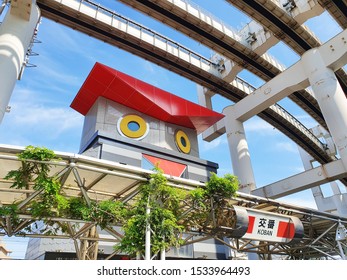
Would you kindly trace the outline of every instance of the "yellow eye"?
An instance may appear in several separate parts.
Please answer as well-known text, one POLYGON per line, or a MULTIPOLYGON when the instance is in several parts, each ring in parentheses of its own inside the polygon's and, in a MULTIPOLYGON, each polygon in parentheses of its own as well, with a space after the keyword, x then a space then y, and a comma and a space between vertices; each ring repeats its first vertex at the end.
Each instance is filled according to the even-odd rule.
POLYGON ((183 130, 178 130, 175 135, 175 141, 177 146, 180 151, 186 154, 189 154, 191 149, 191 145, 188 137, 185 132, 181 131, 183 130))
POLYGON ((148 133, 148 125, 145 120, 141 117, 137 115, 126 115, 119 120, 117 125, 118 129, 118 130, 122 135, 130 138, 139 140, 145 137, 148 133))

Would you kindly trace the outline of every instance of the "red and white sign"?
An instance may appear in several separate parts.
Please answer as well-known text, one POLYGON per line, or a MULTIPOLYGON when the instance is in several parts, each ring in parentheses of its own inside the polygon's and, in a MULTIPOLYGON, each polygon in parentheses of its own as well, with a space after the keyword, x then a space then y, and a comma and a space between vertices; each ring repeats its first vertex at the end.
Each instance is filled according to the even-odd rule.
MULTIPOLYGON (((297 217, 278 214, 276 213, 262 211, 246 208, 248 219, 248 227, 246 232, 241 238, 247 239, 263 241, 286 243, 290 242, 294 239, 303 238, 303 226, 301 221, 297 217)), ((239 208, 241 207, 235 206, 233 208, 239 208)))

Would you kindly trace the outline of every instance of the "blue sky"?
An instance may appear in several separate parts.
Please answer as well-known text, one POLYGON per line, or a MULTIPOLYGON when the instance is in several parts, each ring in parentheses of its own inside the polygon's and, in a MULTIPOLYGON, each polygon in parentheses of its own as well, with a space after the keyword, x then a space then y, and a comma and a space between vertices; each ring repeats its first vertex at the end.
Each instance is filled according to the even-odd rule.
MULTIPOLYGON (((10 101, 11 112, 6 114, 0 126, 0 144, 44 146, 57 151, 78 152, 84 117, 69 107, 71 103, 95 62, 100 62, 163 89, 197 103, 197 91, 195 83, 143 59, 47 19, 43 18, 39 27, 38 38, 41 42, 34 45, 33 52, 40 54, 30 58, 30 62, 38 67, 25 69, 22 81, 18 81, 10 101)), ((258 187, 271 183, 303 171, 302 165, 296 144, 258 117, 254 117, 245 123, 246 135, 250 150, 256 182, 258 187)), ((98 0, 99 3, 160 33, 207 57, 214 53, 209 49, 166 26, 113 0, 98 0)), ((219 174, 233 173, 226 137, 225 135, 209 143, 200 140, 200 157, 219 163, 219 174)), ((218 1, 218 5, 209 0, 194 0, 197 4, 228 23, 237 30, 249 22, 249 18, 224 1, 218 1)), ((307 24, 323 42, 342 31, 326 13, 321 16, 310 20, 307 24)), ((271 54, 288 67, 300 58, 283 44, 278 44, 270 50, 271 54)), ((315 122, 289 100, 284 100, 279 103, 308 127, 314 126, 315 122)), ((296 204, 314 207, 312 195, 309 190, 299 194, 285 198, 284 200, 296 204)), ((246 70, 238 75, 257 87, 264 83, 246 70)), ((218 96, 214 99, 214 110, 221 111, 229 102, 218 96)), ((10 239, 8 245, 16 248, 18 241, 10 239)), ((17 249, 11 256, 15 257, 26 248, 17 249)))

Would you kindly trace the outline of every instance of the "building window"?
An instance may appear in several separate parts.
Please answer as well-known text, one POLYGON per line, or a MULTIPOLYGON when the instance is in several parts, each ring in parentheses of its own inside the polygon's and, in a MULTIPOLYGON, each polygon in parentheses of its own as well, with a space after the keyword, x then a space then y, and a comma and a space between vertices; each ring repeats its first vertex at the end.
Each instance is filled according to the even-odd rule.
POLYGON ((143 139, 147 135, 149 130, 149 126, 147 122, 141 117, 137 115, 126 115, 119 119, 117 126, 118 131, 121 135, 132 139, 139 140, 143 139))
POLYGON ((177 130, 175 134, 175 142, 177 146, 180 151, 186 154, 189 154, 191 149, 191 145, 188 137, 186 133, 181 130, 177 130))

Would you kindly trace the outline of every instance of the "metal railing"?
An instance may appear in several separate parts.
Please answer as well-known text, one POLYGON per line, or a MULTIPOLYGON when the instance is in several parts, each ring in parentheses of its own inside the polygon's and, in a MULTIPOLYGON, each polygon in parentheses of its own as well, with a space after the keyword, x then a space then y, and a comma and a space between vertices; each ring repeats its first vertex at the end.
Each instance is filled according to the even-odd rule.
MULTIPOLYGON (((221 31, 227 36, 250 49, 248 44, 242 38, 239 31, 238 31, 217 17, 190 0, 165 0, 182 9, 185 8, 186 12, 191 14, 194 16, 198 17, 203 21, 207 22, 205 17, 210 17, 210 25, 217 29, 221 31), (191 8, 192 8, 198 11, 198 14, 196 15, 192 13, 191 8), (214 22, 217 23, 219 24, 214 24, 214 22), (180 4, 184 3, 184 5, 180 4)), ((262 55, 262 58, 274 66, 282 71, 286 68, 283 64, 279 62, 276 58, 267 53, 262 55)))
MULTIPOLYGON (((141 40, 145 40, 146 34, 153 39, 151 43, 158 47, 158 41, 164 43, 166 46, 166 51, 176 55, 180 58, 183 58, 182 53, 186 54, 185 59, 189 62, 193 64, 193 60, 199 61, 200 65, 197 65, 203 70, 215 75, 221 79, 220 73, 215 69, 215 65, 212 61, 168 38, 140 24, 89 0, 51 0, 75 9, 80 13, 86 12, 85 6, 93 9, 93 17, 95 20, 99 20, 105 23, 105 18, 99 15, 107 16, 108 18, 107 22, 114 28, 119 28, 122 23, 125 25, 125 32, 129 33, 133 36, 135 36, 131 29, 132 28, 138 31, 137 34, 141 40), (79 5, 72 5, 73 2, 79 5), (171 51, 167 49, 171 46, 171 51), (172 49, 176 50, 173 53, 172 49)), ((280 115, 293 125, 315 143, 318 147, 324 151, 323 145, 320 140, 316 137, 298 120, 278 104, 274 104, 270 108, 280 115)), ((257 89, 247 82, 237 76, 232 84, 245 93, 248 94, 252 93, 252 92, 257 89)), ((86 15, 90 16, 90 12, 86 15)))
POLYGON ((241 38, 238 31, 234 28, 226 23, 222 20, 211 13, 197 4, 189 0, 166 0, 179 7, 183 8, 183 5, 180 5, 180 3, 184 3, 186 11, 189 12, 190 7, 198 11, 199 16, 200 20, 203 15, 204 18, 208 17, 210 19, 211 25, 215 27, 216 28, 220 29, 218 25, 220 25, 221 29, 226 33, 231 37, 236 40, 240 41, 242 39, 241 38), (216 26, 213 24, 214 22, 219 24, 216 26))
MULTIPOLYGON (((188 61, 193 59, 200 62, 202 68, 214 66, 214 63, 210 60, 182 45, 152 30, 151 29, 140 24, 115 12, 89 0, 52 0, 54 1, 63 4, 70 2, 79 2, 78 11, 83 13, 83 6, 86 6, 95 10, 94 18, 98 20, 102 20, 102 15, 110 18, 109 24, 115 28, 120 28, 119 22, 126 25, 126 33, 132 32, 134 31, 130 29, 138 30, 140 39, 145 39, 149 37, 148 36, 152 38, 154 44, 160 45, 160 43, 164 43, 167 51, 171 50, 171 52, 182 54, 189 58, 188 61)), ((67 6, 72 7, 72 4, 67 6)))

